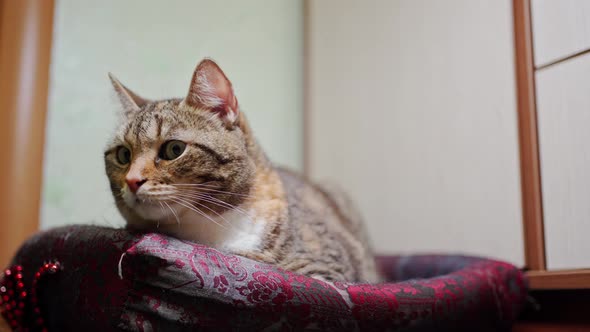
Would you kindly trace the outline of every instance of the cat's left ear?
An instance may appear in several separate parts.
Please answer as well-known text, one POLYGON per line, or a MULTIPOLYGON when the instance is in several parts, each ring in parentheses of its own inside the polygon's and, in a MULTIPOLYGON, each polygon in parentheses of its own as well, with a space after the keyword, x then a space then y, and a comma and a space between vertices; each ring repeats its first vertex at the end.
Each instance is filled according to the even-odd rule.
POLYGON ((188 105, 193 107, 207 110, 218 114, 221 119, 227 124, 235 124, 238 118, 239 110, 238 102, 235 96, 231 83, 217 64, 213 61, 209 59, 204 59, 199 63, 194 72, 191 82, 188 94, 184 101, 188 105))
POLYGON ((110 79, 118 98, 120 101, 126 114, 127 114, 141 110, 139 109, 150 101, 149 100, 142 98, 119 82, 119 81, 115 76, 110 73, 107 73, 110 79))

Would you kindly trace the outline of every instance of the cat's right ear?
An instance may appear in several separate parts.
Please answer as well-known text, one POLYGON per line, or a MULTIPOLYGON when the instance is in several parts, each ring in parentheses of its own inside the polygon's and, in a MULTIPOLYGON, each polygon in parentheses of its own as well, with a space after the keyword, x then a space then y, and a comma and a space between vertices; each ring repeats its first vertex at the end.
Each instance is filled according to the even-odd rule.
POLYGON ((238 103, 233 90, 232 84, 218 65, 212 60, 206 58, 197 65, 192 78, 188 94, 183 102, 190 106, 207 110, 218 115, 226 124, 231 126, 235 124, 238 119, 239 110, 238 103))
POLYGON ((149 101, 139 96, 135 93, 123 85, 115 76, 110 73, 107 73, 110 79, 118 98, 123 106, 123 109, 126 114, 134 112, 139 111, 141 107, 148 103, 149 101))

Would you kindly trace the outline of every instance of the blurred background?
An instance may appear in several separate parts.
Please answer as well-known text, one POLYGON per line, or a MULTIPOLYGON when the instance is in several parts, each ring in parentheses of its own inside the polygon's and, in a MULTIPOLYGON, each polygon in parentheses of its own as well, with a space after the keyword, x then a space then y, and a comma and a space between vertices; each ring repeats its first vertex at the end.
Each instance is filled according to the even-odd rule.
MULTIPOLYGON (((41 158, 32 161, 10 134, 4 134, 22 162, 8 161, 30 188, 39 188, 39 199, 24 193, 8 195, 6 209, 28 199, 33 226, 19 232, 18 214, 6 214, 12 223, 5 231, 23 239, 34 230, 69 224, 123 225, 110 193, 102 159, 103 148, 115 127, 118 108, 106 72, 113 72, 127 87, 148 98, 183 97, 195 66, 204 56, 215 59, 233 82, 241 106, 265 150, 275 162, 305 173, 312 179, 339 183, 353 198, 367 223, 375 249, 381 253, 462 253, 492 257, 537 270, 579 269, 590 267, 588 233, 590 212, 587 168, 590 164, 587 148, 590 99, 587 92, 590 57, 585 52, 590 46, 590 3, 582 0, 553 1, 547 0, 380 0, 360 1, 346 0, 100 1, 57 0, 22 9, 22 16, 37 23, 23 24, 19 31, 22 40, 7 32, 7 7, 19 7, 9 0, 3 0, 2 44, 13 42, 23 47, 20 56, 35 52, 42 54, 29 79, 47 83, 35 95, 42 99, 34 112, 10 115, 15 128, 34 122, 38 137, 27 143, 39 147, 41 158), (37 44, 27 44, 25 36, 32 36, 37 44), (37 182, 27 182, 31 175, 37 182)), ((1 54, 5 72, 16 73, 14 55, 5 49, 1 54)), ((24 105, 7 94, 4 105, 19 108, 24 105)), ((26 91, 2 80, 6 91, 26 91)), ((19 175, 4 179, 19 187, 19 175)))

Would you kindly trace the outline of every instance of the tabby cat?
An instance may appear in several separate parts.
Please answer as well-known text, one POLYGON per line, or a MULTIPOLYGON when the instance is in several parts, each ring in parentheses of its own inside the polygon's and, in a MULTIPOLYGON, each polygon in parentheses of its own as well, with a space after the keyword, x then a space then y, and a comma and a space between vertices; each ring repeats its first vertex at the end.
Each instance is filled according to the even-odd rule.
POLYGON ((376 274, 373 257, 360 219, 345 196, 311 183, 295 173, 276 167, 269 161, 254 137, 244 115, 241 111, 229 80, 214 61, 206 59, 199 63, 194 71, 187 96, 183 99, 147 100, 128 89, 109 73, 110 78, 123 109, 122 122, 104 154, 106 170, 117 207, 127 222, 128 228, 159 232, 281 267, 287 270, 326 280, 376 281, 376 274))

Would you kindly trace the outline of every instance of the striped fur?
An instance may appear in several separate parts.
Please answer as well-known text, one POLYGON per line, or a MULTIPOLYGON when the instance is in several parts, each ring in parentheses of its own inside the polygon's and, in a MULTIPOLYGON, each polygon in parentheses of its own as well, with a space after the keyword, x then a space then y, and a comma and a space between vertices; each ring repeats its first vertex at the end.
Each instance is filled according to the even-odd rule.
POLYGON ((195 71, 188 94, 185 98, 156 101, 145 100, 129 90, 111 76, 114 88, 125 110, 121 123, 105 152, 105 166, 117 207, 126 220, 129 228, 162 232, 179 238, 204 244, 300 273, 329 280, 376 281, 377 277, 370 247, 360 218, 344 195, 318 186, 292 172, 273 166, 256 141, 244 115, 240 111, 230 82, 216 64, 210 60, 203 60, 195 71), (161 158, 161 147, 172 139, 186 143, 186 150, 177 158, 171 161, 161 158), (132 151, 129 163, 121 163, 116 154, 122 146, 132 151), (130 178, 140 178, 144 182, 134 194, 128 184, 130 178))

